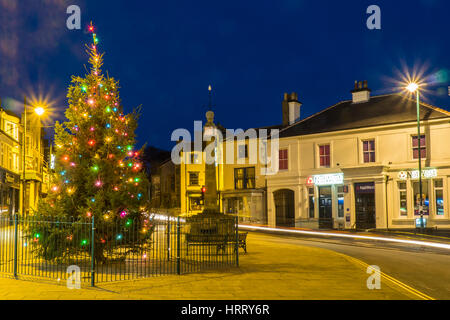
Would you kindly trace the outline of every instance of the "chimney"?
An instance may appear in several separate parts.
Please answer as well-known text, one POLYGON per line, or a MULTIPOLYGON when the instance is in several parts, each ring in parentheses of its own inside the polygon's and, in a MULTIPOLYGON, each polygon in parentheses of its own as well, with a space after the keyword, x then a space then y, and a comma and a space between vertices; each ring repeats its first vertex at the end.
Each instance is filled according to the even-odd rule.
POLYGON ((282 104, 282 125, 285 126, 291 125, 295 123, 300 117, 300 109, 302 105, 302 103, 298 101, 298 94, 294 92, 290 94, 286 93, 284 94, 284 98, 282 104))
POLYGON ((354 104, 368 102, 370 99, 370 94, 371 90, 368 88, 368 84, 367 80, 363 80, 365 81, 355 81, 355 86, 353 90, 351 91, 352 95, 352 100, 354 104))

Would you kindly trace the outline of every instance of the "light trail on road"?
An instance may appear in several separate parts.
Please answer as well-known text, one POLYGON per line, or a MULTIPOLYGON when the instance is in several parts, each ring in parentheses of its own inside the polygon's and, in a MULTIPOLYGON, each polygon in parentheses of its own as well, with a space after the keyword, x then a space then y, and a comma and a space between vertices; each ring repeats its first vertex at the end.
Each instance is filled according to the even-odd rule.
POLYGON ((302 234, 309 235, 324 236, 324 237, 328 236, 344 238, 348 238, 370 240, 382 241, 400 243, 431 247, 450 250, 450 244, 429 242, 412 240, 398 239, 381 237, 354 235, 336 233, 308 231, 302 230, 282 229, 267 227, 255 226, 243 225, 239 225, 239 228, 246 230, 252 230, 271 231, 281 233, 302 234))

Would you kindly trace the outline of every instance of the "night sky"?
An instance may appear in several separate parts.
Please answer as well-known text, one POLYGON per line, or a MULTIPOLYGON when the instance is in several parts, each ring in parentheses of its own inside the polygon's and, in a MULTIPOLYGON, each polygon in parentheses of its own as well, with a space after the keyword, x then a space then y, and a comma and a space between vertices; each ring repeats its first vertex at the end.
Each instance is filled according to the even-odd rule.
POLYGON ((139 104, 143 106, 138 132, 138 143, 170 149, 173 144, 170 140, 172 131, 177 128, 193 129, 193 120, 205 120, 209 83, 213 86, 216 121, 229 128, 244 128, 281 124, 281 103, 284 92, 297 92, 302 105, 302 119, 342 100, 348 100, 355 80, 367 80, 374 96, 395 91, 399 77, 407 71, 422 70, 432 84, 427 87, 426 101, 450 111, 449 83, 450 23, 450 2, 446 0, 345 1, 281 0, 244 1, 240 0, 142 1, 97 0, 93 1, 63 0, 0 0, 0 96, 6 108, 21 113, 23 95, 42 94, 50 96, 55 108, 54 118, 62 119, 66 104, 65 95, 72 75, 84 76, 87 62, 84 45, 92 40, 84 30, 69 31, 66 27, 66 8, 73 3, 81 7, 83 28, 93 19, 100 42, 99 49, 106 52, 104 70, 121 82, 121 99, 128 113, 139 104), (382 30, 368 30, 366 26, 366 8, 374 3, 381 7, 382 30))

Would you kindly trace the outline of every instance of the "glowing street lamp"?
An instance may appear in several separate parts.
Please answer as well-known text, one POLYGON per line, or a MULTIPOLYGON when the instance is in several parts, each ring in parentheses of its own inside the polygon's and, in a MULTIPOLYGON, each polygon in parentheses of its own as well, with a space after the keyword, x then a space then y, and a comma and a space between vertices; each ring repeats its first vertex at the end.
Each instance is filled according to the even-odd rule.
MULTIPOLYGON (((25 205, 26 203, 25 199, 26 197, 26 189, 27 185, 26 178, 26 146, 27 124, 27 118, 28 108, 27 99, 25 95, 24 102, 24 122, 23 126, 24 130, 23 129, 22 154, 23 157, 22 162, 23 168, 22 170, 23 174, 22 189, 23 187, 22 194, 22 214, 25 215, 26 211, 25 205)), ((41 106, 36 106, 34 109, 34 113, 38 116, 40 117, 44 115, 45 111, 44 107, 40 105, 41 106)))
POLYGON ((421 228, 423 232, 424 224, 423 213, 423 209, 422 176, 421 142, 420 118, 420 95, 419 84, 415 83, 416 82, 412 82, 407 85, 406 89, 412 93, 416 93, 417 115, 418 140, 418 153, 419 175, 419 194, 420 192, 419 199, 420 203, 419 204, 419 211, 421 222, 421 228))
POLYGON ((42 116, 45 112, 45 109, 41 106, 37 107, 34 110, 34 111, 38 116, 42 116))

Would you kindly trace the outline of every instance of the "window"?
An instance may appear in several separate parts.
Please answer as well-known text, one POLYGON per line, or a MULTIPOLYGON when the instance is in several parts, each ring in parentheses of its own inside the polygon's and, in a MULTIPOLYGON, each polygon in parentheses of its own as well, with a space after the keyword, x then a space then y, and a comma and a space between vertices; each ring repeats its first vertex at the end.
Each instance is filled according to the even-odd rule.
POLYGON ((246 145, 239 145, 238 148, 238 158, 240 159, 244 159, 248 158, 248 146, 246 145))
POLYGON ((288 170, 288 150, 286 149, 282 150, 279 150, 279 170, 288 170))
POLYGON ((249 189, 254 189, 255 187, 255 170, 254 166, 249 168, 239 168, 235 169, 235 188, 236 190, 249 189))
POLYGON ((330 166, 331 161, 330 160, 330 144, 326 145, 319 146, 319 150, 320 166, 321 167, 329 168, 330 166))
POLYGON ((363 141, 363 155, 364 163, 374 163, 375 161, 375 140, 366 140, 368 141, 363 141))
POLYGON ((344 218, 344 188, 345 187, 341 186, 339 188, 338 186, 338 191, 337 195, 338 199, 338 218, 344 218))
POLYGON ((195 211, 202 210, 201 199, 200 197, 190 197, 189 199, 190 211, 195 211))
POLYGON ((193 152, 191 154, 191 164, 197 164, 199 163, 198 158, 199 155, 197 153, 193 152))
POLYGON ((400 182, 398 183, 399 195, 399 204, 400 216, 406 216, 408 215, 407 204, 407 186, 406 182, 400 182))
POLYGON ((434 181, 435 195, 436 216, 443 216, 444 214, 444 196, 443 185, 443 181, 444 180, 440 179, 434 181))
POLYGON ((310 188, 308 189, 309 207, 309 218, 315 218, 315 203, 314 192, 314 188, 310 188))
POLYGON ((5 130, 7 135, 8 135, 17 140, 18 140, 18 135, 17 126, 13 123, 10 122, 6 122, 5 130))
MULTIPOLYGON (((429 180, 423 180, 422 183, 422 192, 423 208, 423 212, 424 216, 429 214, 429 180)), ((420 186, 419 182, 415 182, 413 183, 413 187, 415 206, 415 215, 419 215, 420 193, 420 186)))
MULTIPOLYGON (((414 159, 418 159, 419 157, 419 143, 418 136, 413 136, 412 138, 413 158, 414 159)), ((425 159, 427 155, 426 144, 426 137, 425 135, 421 135, 420 142, 420 153, 421 159, 425 159)))
POLYGON ((198 186, 199 184, 199 173, 197 172, 189 172, 189 185, 192 186, 198 186))

